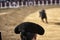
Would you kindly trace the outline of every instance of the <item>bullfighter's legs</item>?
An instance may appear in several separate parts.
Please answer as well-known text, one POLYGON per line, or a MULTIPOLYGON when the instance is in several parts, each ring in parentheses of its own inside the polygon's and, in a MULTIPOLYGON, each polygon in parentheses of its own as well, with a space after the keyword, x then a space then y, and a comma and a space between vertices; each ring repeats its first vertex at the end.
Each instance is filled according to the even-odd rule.
POLYGON ((46 23, 48 23, 47 18, 45 18, 46 23))
POLYGON ((44 22, 44 18, 41 18, 42 22, 44 22))
POLYGON ((42 22, 46 21, 46 23, 48 23, 47 18, 41 18, 42 22), (45 19, 45 20, 44 21, 44 19, 45 19))

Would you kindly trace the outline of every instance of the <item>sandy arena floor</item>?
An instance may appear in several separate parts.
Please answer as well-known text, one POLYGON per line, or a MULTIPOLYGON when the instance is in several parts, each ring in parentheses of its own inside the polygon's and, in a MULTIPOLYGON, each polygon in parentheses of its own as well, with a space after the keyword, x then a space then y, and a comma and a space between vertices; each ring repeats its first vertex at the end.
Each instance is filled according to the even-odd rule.
POLYGON ((26 22, 27 21, 36 23, 42 26, 45 30, 45 34, 42 36, 37 34, 37 40, 60 40, 60 6, 47 6, 41 7, 43 6, 39 7, 41 6, 37 6, 35 7, 24 7, 16 9, 10 9, 6 10, 8 9, 2 10, 1 8, 0 15, 0 30, 2 33, 2 39, 5 40, 20 40, 20 35, 19 34, 15 34, 14 32, 14 28, 19 24, 22 22, 26 22), (46 11, 48 19, 48 24, 42 22, 39 16, 39 12, 43 7, 46 11))

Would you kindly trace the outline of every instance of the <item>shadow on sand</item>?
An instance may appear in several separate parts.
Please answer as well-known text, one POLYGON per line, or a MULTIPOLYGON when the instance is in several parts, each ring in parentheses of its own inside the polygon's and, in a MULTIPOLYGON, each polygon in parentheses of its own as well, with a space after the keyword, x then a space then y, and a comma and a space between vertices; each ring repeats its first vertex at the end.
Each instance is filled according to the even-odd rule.
POLYGON ((49 24, 60 25, 60 22, 49 22, 49 24))

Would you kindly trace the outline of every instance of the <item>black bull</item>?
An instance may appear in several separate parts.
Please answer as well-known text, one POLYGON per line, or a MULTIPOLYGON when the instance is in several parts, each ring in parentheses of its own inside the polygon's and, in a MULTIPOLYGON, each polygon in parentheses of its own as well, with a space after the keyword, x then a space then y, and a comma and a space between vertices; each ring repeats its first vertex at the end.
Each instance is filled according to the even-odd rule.
POLYGON ((21 36, 22 40, 26 40, 24 39, 29 40, 33 40, 31 39, 35 36, 33 35, 40 34, 38 35, 43 35, 45 31, 42 27, 42 26, 39 25, 31 22, 26 22, 22 23, 15 28, 14 31, 16 34, 20 34, 21 32, 21 36), (25 36, 24 38, 22 37, 25 36))

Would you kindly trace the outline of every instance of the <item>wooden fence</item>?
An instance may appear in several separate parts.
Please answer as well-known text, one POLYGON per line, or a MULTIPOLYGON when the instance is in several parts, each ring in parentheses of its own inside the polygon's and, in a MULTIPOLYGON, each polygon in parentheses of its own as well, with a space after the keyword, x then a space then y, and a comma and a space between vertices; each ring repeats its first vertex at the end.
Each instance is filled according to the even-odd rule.
POLYGON ((24 1, 18 2, 20 1, 13 2, 7 1, 3 2, 5 1, 1 2, 0 3, 0 8, 16 8, 26 6, 34 6, 39 5, 37 6, 44 5, 60 5, 60 0, 41 0, 43 1, 37 0, 39 1, 24 1))

